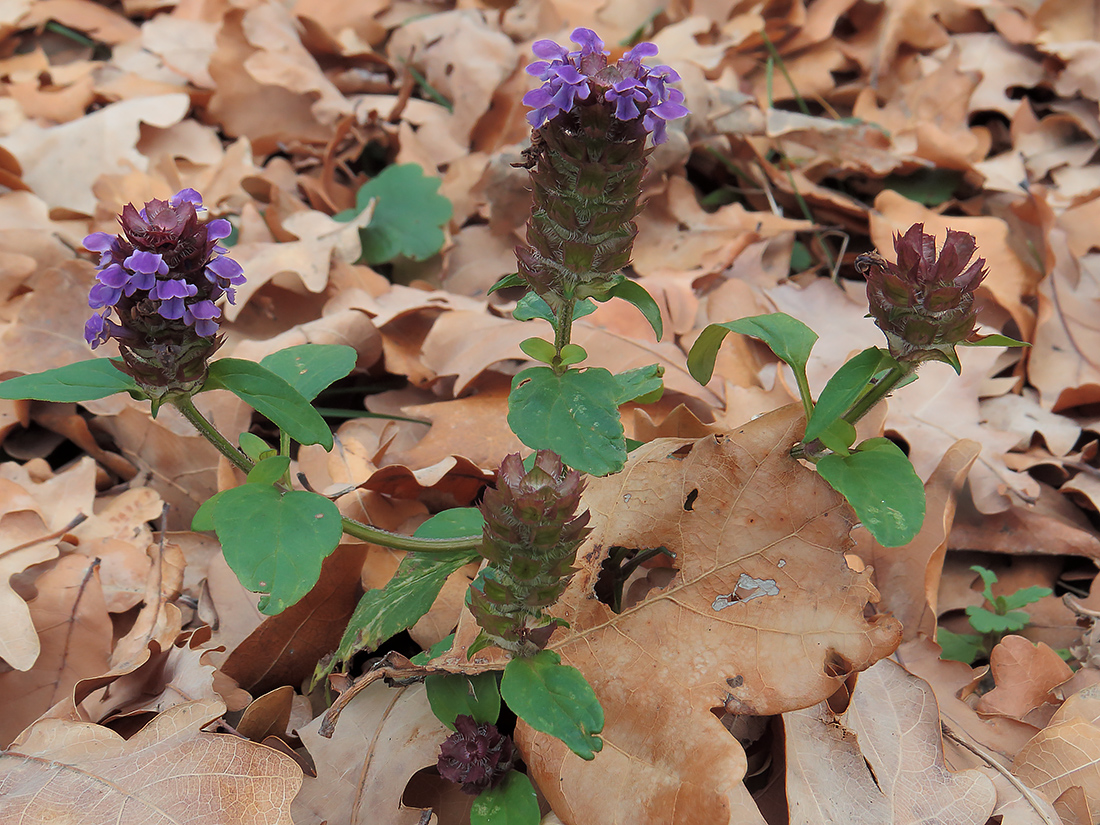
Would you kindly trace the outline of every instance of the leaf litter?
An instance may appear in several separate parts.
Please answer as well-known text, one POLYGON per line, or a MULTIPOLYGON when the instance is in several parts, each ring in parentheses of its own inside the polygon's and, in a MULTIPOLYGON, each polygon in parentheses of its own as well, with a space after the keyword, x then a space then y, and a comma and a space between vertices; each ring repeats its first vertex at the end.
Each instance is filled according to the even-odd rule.
MULTIPOLYGON (((580 569, 557 609, 572 625, 551 646, 589 678, 607 710, 607 750, 585 764, 544 734, 518 728, 526 769, 560 822, 1094 822, 1100 814, 1100 672, 1093 646, 1099 489, 1096 218, 1100 197, 1096 14, 1087 4, 888 0, 880 4, 791 2, 651 4, 563 2, 202 4, 49 0, 5 9, 1 69, 10 91, 0 110, 0 379, 89 358, 79 334, 94 268, 75 251, 85 233, 110 230, 121 205, 196 187, 215 216, 232 219, 249 280, 227 322, 224 355, 254 360, 298 342, 347 343, 358 351, 357 371, 324 406, 345 410, 333 453, 303 447, 293 468, 352 516, 406 532, 439 509, 473 504, 502 456, 518 446, 505 425, 508 382, 528 362, 517 344, 532 333, 511 318, 514 298, 486 290, 508 272, 529 203, 519 155, 529 134, 519 99, 529 86, 522 69, 532 41, 589 25, 613 43, 652 39, 679 74, 693 115, 653 154, 632 271, 661 305, 667 336, 658 344, 634 309, 607 304, 575 327, 595 363, 617 371, 656 362, 665 367, 665 397, 622 411, 627 436, 647 441, 620 475, 592 481, 584 500, 599 528, 582 549, 580 569), (1028 352, 967 351, 962 380, 938 363, 861 425, 904 445, 928 489, 925 529, 906 547, 878 547, 810 470, 778 460, 798 420, 793 381, 756 342, 731 334, 707 388, 687 376, 685 354, 705 324, 781 309, 822 335, 808 369, 814 390, 856 351, 878 343, 851 261, 917 220, 941 238, 948 227, 973 232, 989 265, 980 322, 1034 345, 1028 352), (441 254, 359 262, 373 216, 356 195, 387 164, 417 167, 453 205, 441 254), (984 602, 972 563, 998 571, 998 596, 1035 584, 1055 589, 977 665, 940 660, 936 626, 967 632, 966 607, 984 602), (611 546, 666 547, 676 555, 642 569, 618 615, 594 593, 611 546), (727 729, 758 717, 769 732, 771 757, 755 768, 760 744, 727 729)), ((200 502, 242 479, 167 408, 154 422, 143 405, 118 397, 76 405, 0 401, 0 747, 0 811, 30 820, 78 809, 89 823, 156 806, 174 821, 336 823, 461 821, 468 809, 425 775, 443 734, 416 688, 371 687, 354 700, 331 741, 315 734, 330 693, 305 693, 315 662, 333 651, 359 595, 393 575, 402 554, 350 542, 334 555, 313 594, 283 616, 262 617, 209 538, 187 530, 200 502), (81 802, 94 777, 115 782, 94 813, 81 802)), ((471 571, 461 569, 411 638, 426 648, 458 626, 457 642, 432 665, 461 671, 474 626, 460 599, 471 571)), ((224 432, 272 434, 235 399, 203 397, 224 432)))

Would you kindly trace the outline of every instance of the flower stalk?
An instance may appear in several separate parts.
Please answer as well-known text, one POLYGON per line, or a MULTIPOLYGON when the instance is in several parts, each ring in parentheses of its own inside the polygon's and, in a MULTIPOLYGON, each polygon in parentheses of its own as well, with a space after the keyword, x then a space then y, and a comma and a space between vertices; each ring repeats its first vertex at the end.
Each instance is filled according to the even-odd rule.
POLYGON ((531 656, 545 647, 559 622, 543 612, 558 600, 572 576, 577 549, 588 533, 589 511, 577 514, 584 483, 581 474, 565 466, 556 452, 539 450, 531 470, 526 472, 519 454, 506 456, 499 471, 497 490, 487 490, 481 508, 485 521, 481 553, 490 563, 470 588, 467 602, 482 632, 470 651, 492 644, 519 656, 531 656))

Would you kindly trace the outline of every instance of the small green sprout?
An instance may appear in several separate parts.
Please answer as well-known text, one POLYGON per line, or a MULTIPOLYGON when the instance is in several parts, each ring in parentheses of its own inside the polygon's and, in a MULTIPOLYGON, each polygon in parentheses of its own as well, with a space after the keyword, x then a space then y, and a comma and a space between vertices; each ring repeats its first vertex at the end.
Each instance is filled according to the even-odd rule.
POLYGON ((980 575, 984 583, 983 595, 991 609, 983 605, 970 605, 966 609, 970 624, 977 634, 957 634, 943 628, 937 630, 936 639, 942 650, 941 658, 971 664, 980 658, 988 658, 992 650, 1004 635, 1022 630, 1030 621, 1029 613, 1019 609, 1050 595, 1054 592, 1048 587, 1034 586, 1022 588, 1007 596, 995 596, 991 588, 998 580, 995 572, 978 565, 974 565, 969 568, 980 575))

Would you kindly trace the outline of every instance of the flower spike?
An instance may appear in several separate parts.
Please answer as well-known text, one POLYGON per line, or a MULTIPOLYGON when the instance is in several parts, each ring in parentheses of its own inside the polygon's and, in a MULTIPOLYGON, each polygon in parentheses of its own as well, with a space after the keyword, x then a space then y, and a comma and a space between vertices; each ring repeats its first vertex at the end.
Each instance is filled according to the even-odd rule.
POLYGON ((243 270, 217 242, 232 233, 230 223, 222 218, 200 223, 198 213, 203 210, 201 195, 193 189, 183 189, 166 201, 154 199, 139 208, 127 203, 119 219, 123 232, 114 236, 104 232, 91 233, 84 240, 85 249, 99 253, 97 281, 89 293, 89 307, 98 310, 85 325, 85 338, 93 349, 113 338, 118 340, 127 373, 134 377, 156 404, 173 394, 194 392, 205 380, 207 359, 222 344, 217 335, 221 311, 215 303, 224 296, 233 303, 234 288, 244 282, 243 270))

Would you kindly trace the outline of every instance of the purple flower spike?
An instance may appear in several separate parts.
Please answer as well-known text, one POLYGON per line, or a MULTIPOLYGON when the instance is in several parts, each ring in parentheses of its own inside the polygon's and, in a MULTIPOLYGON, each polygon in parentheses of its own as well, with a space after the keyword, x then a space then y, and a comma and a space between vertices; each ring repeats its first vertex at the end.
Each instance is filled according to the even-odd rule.
POLYGON ((115 242, 115 237, 104 232, 96 232, 86 236, 82 242, 83 246, 90 251, 103 252, 109 252, 115 242))
POLYGON ((102 232, 90 233, 84 240, 85 248, 100 255, 96 280, 89 293, 89 306, 99 311, 85 325, 85 340, 94 348, 113 338, 119 342, 125 370, 136 379, 155 406, 175 394, 195 392, 205 380, 208 358, 222 343, 217 334, 222 311, 214 303, 244 281, 243 270, 217 242, 231 235, 232 227, 224 218, 202 223, 197 215, 203 208, 201 195, 193 189, 183 189, 167 200, 150 200, 141 207, 128 203, 120 214, 121 233, 115 236, 102 232))
POLYGON ((540 40, 533 45, 535 55, 543 59, 528 65, 527 72, 540 79, 543 85, 523 96, 523 103, 534 110, 527 115, 528 122, 537 130, 563 113, 574 112, 581 105, 613 104, 613 117, 626 123, 641 117, 643 128, 652 135, 654 145, 667 141, 667 122, 685 116, 689 112, 682 104, 684 97, 679 90, 668 88, 667 84, 679 80, 679 75, 668 66, 647 67, 641 61, 658 53, 657 45, 647 42, 639 43, 631 49, 613 66, 608 65, 605 44, 593 30, 581 27, 574 30, 570 38, 581 48, 570 52, 552 41, 540 40))

